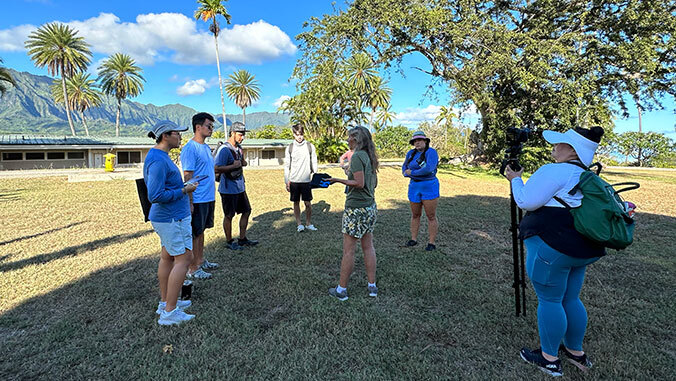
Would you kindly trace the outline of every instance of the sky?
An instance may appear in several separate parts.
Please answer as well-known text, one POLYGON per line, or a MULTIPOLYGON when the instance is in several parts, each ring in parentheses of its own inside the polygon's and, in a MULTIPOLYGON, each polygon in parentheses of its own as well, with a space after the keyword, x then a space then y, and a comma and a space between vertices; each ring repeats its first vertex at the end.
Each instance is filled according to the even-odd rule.
MULTIPOLYGON (((96 67, 111 54, 119 52, 129 54, 143 69, 143 75, 146 80, 143 93, 132 100, 159 106, 178 103, 203 111, 220 114, 221 107, 213 37, 208 30, 208 24, 192 17, 197 6, 194 0, 2 0, 3 11, 0 15, 0 55, 5 67, 40 75, 48 75, 46 69, 37 68, 29 58, 23 44, 29 34, 43 24, 56 21, 66 23, 77 30, 91 46, 93 60, 89 70, 95 77, 96 67)), ((311 18, 333 13, 332 0, 298 0, 290 2, 275 0, 231 0, 224 3, 232 18, 230 26, 221 18, 221 33, 219 40, 221 71, 224 79, 237 70, 245 69, 255 76, 262 90, 260 100, 247 109, 247 113, 262 111, 275 112, 281 101, 296 94, 295 84, 289 80, 296 62, 301 56, 295 36, 304 31, 303 23, 311 18)), ((395 122, 414 128, 422 121, 433 121, 442 106, 448 106, 450 96, 444 85, 414 67, 429 67, 420 55, 412 55, 403 60, 404 77, 397 73, 384 73, 392 90, 391 107, 396 116, 395 122), (431 83, 436 91, 434 96, 425 95, 431 83)), ((665 109, 642 113, 643 130, 663 133, 676 140, 674 101, 670 98, 663 100, 665 109)), ((635 107, 630 103, 630 117, 616 119, 616 132, 638 131, 638 116, 635 107)), ((240 109, 227 98, 225 106, 227 114, 241 113, 240 109)), ((476 124, 476 114, 465 112, 464 124, 476 124)))

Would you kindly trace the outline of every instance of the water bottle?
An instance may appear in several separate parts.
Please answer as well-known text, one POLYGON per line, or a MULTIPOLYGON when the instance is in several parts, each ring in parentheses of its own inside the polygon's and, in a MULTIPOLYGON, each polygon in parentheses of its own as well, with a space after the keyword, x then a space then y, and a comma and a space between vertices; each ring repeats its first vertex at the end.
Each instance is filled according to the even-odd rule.
POLYGON ((624 208, 629 217, 634 218, 636 205, 634 203, 626 201, 625 203, 624 201, 624 208))

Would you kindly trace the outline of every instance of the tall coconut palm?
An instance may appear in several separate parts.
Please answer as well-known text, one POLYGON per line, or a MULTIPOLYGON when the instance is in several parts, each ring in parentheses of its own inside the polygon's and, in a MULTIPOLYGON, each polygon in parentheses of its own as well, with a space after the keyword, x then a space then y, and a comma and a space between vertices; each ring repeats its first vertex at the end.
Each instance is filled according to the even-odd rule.
POLYGON ((241 69, 231 75, 226 81, 225 90, 229 98, 235 102, 243 111, 243 123, 246 123, 246 118, 245 109, 250 106, 254 102, 260 98, 260 87, 254 76, 245 70, 241 69))
POLYGON ((220 92, 222 106, 223 126, 223 130, 226 135, 228 134, 227 127, 223 89, 222 77, 221 76, 219 55, 218 42, 218 37, 220 30, 219 24, 216 19, 219 15, 223 16, 228 24, 230 24, 231 18, 221 0, 198 0, 197 2, 199 6, 194 15, 195 19, 202 19, 203 21, 207 21, 211 20, 210 30, 214 36, 216 55, 216 59, 220 92))
POLYGON ((37 67, 46 67, 51 75, 61 75, 63 101, 72 135, 76 135, 70 111, 66 87, 66 79, 78 72, 85 71, 91 60, 92 55, 84 38, 77 36, 77 31, 64 24, 56 22, 46 24, 31 33, 25 43, 29 55, 37 67))
POLYGON ((389 106, 390 98, 393 91, 387 86, 387 82, 377 76, 372 79, 369 91, 366 96, 368 105, 371 109, 370 126, 373 131, 372 132, 376 131, 374 124, 374 116, 378 108, 385 109, 389 106))
POLYGON ((379 131, 380 130, 385 127, 394 120, 395 114, 392 113, 391 109, 389 105, 385 108, 381 108, 378 112, 376 118, 376 122, 379 127, 379 131))
MULTIPOLYGON (((435 122, 439 125, 441 125, 443 121, 444 131, 444 142, 445 148, 449 147, 448 146, 448 141, 447 137, 449 128, 451 128, 452 124, 452 119, 456 117, 456 115, 453 111, 452 107, 441 106, 439 115, 435 118, 435 122)), ((465 143, 465 149, 467 144, 465 143)))
POLYGON ((119 136, 119 127, 121 111, 121 101, 126 98, 138 96, 143 91, 143 81, 146 81, 141 74, 142 70, 129 55, 119 53, 115 53, 103 62, 98 72, 100 85, 104 93, 115 97, 118 104, 116 118, 116 136, 119 136))
MULTIPOLYGON (((16 84, 14 80, 7 69, 0 67, 0 96, 4 95, 4 94, 7 90, 7 84, 10 84, 16 86, 16 84)), ((0 63, 2 63, 3 62, 1 58, 0 59, 0 63)))
MULTIPOLYGON (((90 136, 84 113, 89 108, 99 106, 102 102, 101 96, 104 95, 95 88, 95 83, 94 79, 90 79, 90 75, 85 73, 78 73, 67 80, 66 86, 69 105, 72 109, 80 112, 81 119, 85 130, 86 136, 90 136)), ((51 88, 52 95, 56 102, 63 102, 63 94, 60 88, 59 83, 55 81, 51 88)))

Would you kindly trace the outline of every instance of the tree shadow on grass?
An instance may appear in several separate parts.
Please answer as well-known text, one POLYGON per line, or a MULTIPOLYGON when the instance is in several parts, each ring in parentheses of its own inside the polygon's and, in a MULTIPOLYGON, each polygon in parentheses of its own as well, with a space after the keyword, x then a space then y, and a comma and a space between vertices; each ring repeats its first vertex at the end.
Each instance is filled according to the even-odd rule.
POLYGON ((18 200, 22 197, 19 196, 27 189, 15 189, 11 190, 4 190, 0 191, 0 203, 18 200))
MULTIPOLYGON (((295 378, 394 379, 442 379, 452 375, 467 379, 512 379, 535 378, 539 371, 520 362, 516 354, 521 345, 537 346, 533 294, 529 289, 529 315, 516 320, 513 315, 508 199, 495 197, 459 196, 439 200, 440 229, 438 251, 399 247, 408 237, 408 202, 387 200, 381 206, 375 233, 380 294, 376 299, 367 297, 363 262, 358 255, 349 287, 350 299, 343 303, 329 297, 326 290, 337 282, 342 252, 341 206, 317 203, 330 211, 314 214, 313 221, 320 231, 297 233, 291 210, 267 212, 252 218, 251 237, 261 239, 261 245, 238 252, 226 250, 222 236, 207 242, 206 257, 222 264, 211 280, 195 282, 194 305, 195 320, 178 327, 158 327, 154 311, 157 304, 156 257, 142 258, 96 272, 58 289, 27 301, 0 315, 0 373, 3 379, 85 379, 107 377, 114 379, 203 378, 295 378), (341 358, 335 358, 336 348, 341 348, 341 358)), ((583 296, 591 317, 586 349, 597 357, 594 369, 585 376, 571 367, 564 367, 570 379, 667 379, 673 344, 671 334, 673 295, 669 293, 674 269, 673 254, 655 249, 670 246, 676 219, 667 216, 641 215, 640 220, 647 230, 638 233, 636 245, 620 255, 610 255, 590 268, 583 296), (651 342, 639 350, 635 342, 651 342), (634 274, 650 274, 649 279, 634 274)))
POLYGON ((102 247, 123 242, 144 236, 153 232, 153 230, 146 230, 128 234, 120 234, 92 241, 79 245, 67 247, 54 252, 41 254, 21 260, 0 265, 0 273, 23 268, 35 264, 44 264, 54 260, 77 255, 89 251, 95 250, 102 247))
POLYGON ((12 243, 29 239, 52 233, 72 227, 88 222, 89 221, 81 221, 66 225, 61 227, 48 230, 43 232, 16 238, 6 241, 0 242, 0 246, 6 245, 12 243))

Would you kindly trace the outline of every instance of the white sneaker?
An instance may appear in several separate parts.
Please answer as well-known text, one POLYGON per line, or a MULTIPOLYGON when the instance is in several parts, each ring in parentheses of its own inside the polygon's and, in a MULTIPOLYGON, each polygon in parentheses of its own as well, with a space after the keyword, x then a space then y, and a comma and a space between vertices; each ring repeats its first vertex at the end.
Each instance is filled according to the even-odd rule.
POLYGON ((191 315, 184 312, 178 307, 172 311, 168 312, 162 311, 158 320, 158 325, 174 325, 179 324, 185 321, 189 321, 195 317, 195 315, 191 315))
POLYGON ((298 224, 297 231, 297 232, 301 232, 305 230, 305 228, 301 223, 299 226, 298 224))
MULTIPOLYGON (((176 307, 182 310, 184 310, 191 306, 192 302, 189 300, 179 300, 181 299, 177 300, 176 307)), ((156 314, 161 315, 161 312, 165 310, 166 306, 166 302, 158 302, 158 307, 156 311, 156 314)))
POLYGON ((186 278, 191 279, 210 279, 212 278, 212 274, 205 271, 200 267, 196 271, 192 273, 188 272, 186 275, 186 278))
POLYGON ((310 224, 311 225, 307 225, 306 224, 305 229, 312 231, 316 231, 318 230, 314 225, 310 224))

